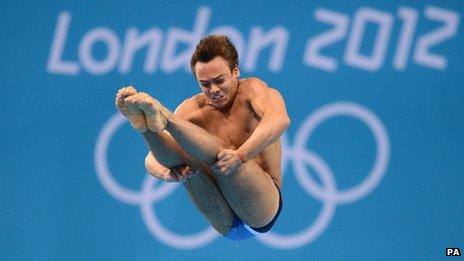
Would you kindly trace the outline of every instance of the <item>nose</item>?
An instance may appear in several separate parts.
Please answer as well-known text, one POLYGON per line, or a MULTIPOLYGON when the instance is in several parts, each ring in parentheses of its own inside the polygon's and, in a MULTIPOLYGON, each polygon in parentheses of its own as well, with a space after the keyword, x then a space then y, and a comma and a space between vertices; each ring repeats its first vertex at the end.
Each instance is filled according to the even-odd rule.
POLYGON ((220 90, 219 86, 215 84, 211 84, 210 92, 213 93, 215 93, 219 91, 220 90))

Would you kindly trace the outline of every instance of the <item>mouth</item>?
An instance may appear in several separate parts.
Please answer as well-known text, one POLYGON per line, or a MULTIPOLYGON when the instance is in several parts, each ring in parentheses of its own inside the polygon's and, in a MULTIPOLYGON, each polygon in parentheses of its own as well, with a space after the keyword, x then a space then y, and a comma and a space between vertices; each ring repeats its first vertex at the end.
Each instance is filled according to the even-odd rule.
POLYGON ((214 95, 212 98, 214 102, 219 102, 223 100, 224 98, 224 96, 222 95, 214 95))

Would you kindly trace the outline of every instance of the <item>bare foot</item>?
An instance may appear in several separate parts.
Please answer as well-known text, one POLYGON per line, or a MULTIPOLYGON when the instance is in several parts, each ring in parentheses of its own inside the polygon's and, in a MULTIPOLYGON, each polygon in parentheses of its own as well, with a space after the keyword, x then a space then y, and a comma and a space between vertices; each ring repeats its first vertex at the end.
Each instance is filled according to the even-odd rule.
POLYGON ((170 113, 164 106, 155 99, 149 95, 142 92, 140 92, 125 99, 126 103, 137 105, 138 108, 144 112, 146 121, 148 129, 149 129, 155 132, 163 131, 166 127, 167 123, 167 118, 170 113))
POLYGON ((143 133, 148 129, 144 113, 136 104, 127 103, 125 100, 127 98, 137 94, 137 90, 132 86, 128 86, 120 89, 117 94, 115 102, 116 106, 124 116, 128 119, 131 124, 138 132, 143 133))

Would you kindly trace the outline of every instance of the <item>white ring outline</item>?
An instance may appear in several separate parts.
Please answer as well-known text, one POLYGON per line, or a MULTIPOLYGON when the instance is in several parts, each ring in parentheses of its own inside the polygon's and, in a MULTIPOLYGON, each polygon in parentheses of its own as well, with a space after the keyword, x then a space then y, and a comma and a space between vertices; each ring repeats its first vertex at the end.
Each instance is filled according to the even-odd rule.
POLYGON ((365 179, 360 183, 352 188, 343 190, 337 190, 334 195, 326 194, 313 180, 310 175, 302 175, 304 167, 301 161, 294 159, 293 162, 297 175, 304 186, 303 187, 306 191, 321 201, 326 200, 325 197, 335 197, 335 201, 342 204, 351 203, 365 196, 375 188, 384 176, 389 160, 389 155, 390 151, 389 144, 389 140, 384 127, 378 118, 369 109, 353 103, 345 102, 339 102, 323 106, 308 116, 296 135, 293 145, 294 149, 293 157, 296 157, 301 154, 315 129, 323 122, 333 117, 342 116, 350 116, 363 122, 372 132, 376 141, 376 156, 374 161, 374 165, 365 179))

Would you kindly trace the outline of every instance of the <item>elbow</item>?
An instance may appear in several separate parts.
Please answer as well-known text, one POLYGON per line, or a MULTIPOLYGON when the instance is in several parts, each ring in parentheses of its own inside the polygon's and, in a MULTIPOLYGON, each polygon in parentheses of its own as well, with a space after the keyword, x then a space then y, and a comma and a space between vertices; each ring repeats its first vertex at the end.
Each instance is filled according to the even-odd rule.
POLYGON ((152 163, 150 158, 148 154, 145 158, 144 164, 145 166, 146 171, 150 174, 152 174, 152 163))
POLYGON ((275 124, 276 128, 275 131, 276 131, 275 135, 279 137, 280 136, 285 132, 290 125, 290 119, 287 117, 283 117, 276 121, 275 120, 276 126, 275 124))
POLYGON ((282 119, 282 130, 284 131, 290 126, 291 122, 290 118, 288 116, 282 119))

